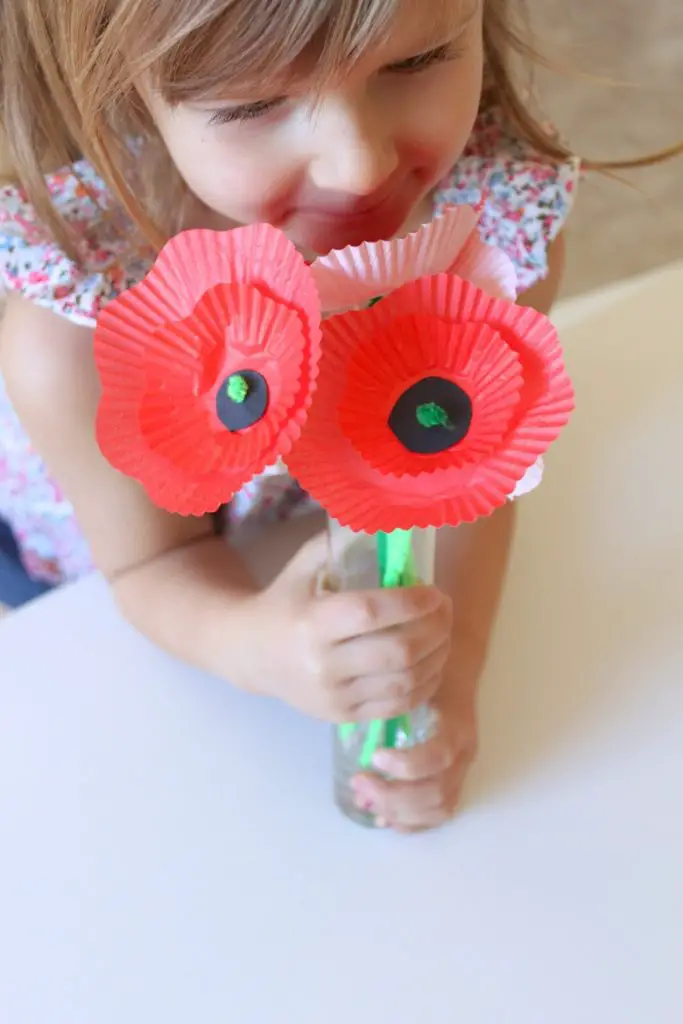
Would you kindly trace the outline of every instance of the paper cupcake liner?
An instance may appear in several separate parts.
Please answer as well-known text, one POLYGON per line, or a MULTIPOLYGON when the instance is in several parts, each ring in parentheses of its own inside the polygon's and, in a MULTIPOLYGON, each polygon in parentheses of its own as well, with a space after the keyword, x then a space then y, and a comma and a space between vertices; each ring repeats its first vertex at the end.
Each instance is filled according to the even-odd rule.
POLYGON ((373 297, 386 294, 414 279, 447 271, 451 268, 476 227, 479 215, 470 206, 449 207, 443 214, 404 238, 364 244, 333 251, 315 261, 311 269, 319 293, 323 311, 335 311, 364 305, 373 297))
POLYGON ((480 459, 493 450, 504 437, 516 409, 522 384, 521 363, 499 335, 486 325, 451 325, 442 320, 418 315, 395 323, 395 330, 355 346, 348 361, 347 384, 340 403, 339 420, 343 433, 370 465, 384 473, 416 475, 480 459), (436 377, 454 382, 469 395, 472 406, 472 420, 466 436, 454 447, 443 452, 419 456, 407 450, 388 426, 389 415, 402 393, 426 377, 436 377), (394 341, 399 333, 401 346, 394 341))
MULTIPOLYGON (((371 532, 469 523, 503 505, 529 467, 545 451, 567 421, 573 406, 573 391, 564 366, 556 332, 545 316, 494 298, 452 275, 443 274, 406 285, 370 310, 332 318, 325 326, 325 357, 319 384, 306 425, 287 462, 298 481, 336 520, 357 530, 371 532), (399 366, 402 372, 412 368, 411 353, 416 338, 403 345, 395 323, 430 315, 449 323, 474 328, 467 336, 472 345, 474 374, 492 409, 501 413, 495 430, 503 426, 502 410, 516 389, 516 405, 493 449, 470 460, 456 460, 431 472, 388 473, 372 446, 358 441, 359 418, 352 419, 353 444, 347 435, 350 423, 334 412, 344 403, 355 372, 370 375, 369 360, 376 358, 379 375, 399 366), (394 363, 387 361, 383 334, 392 339, 398 355, 394 363), (508 353, 498 366, 491 357, 501 338, 508 353), (486 367, 490 362, 494 371, 487 380, 486 367), (373 353, 373 338, 383 338, 373 353)), ((377 397, 374 383, 360 389, 366 424, 377 397)))
POLYGON ((491 296, 515 302, 518 294, 518 279, 515 267, 510 258, 500 250, 483 242, 477 232, 473 232, 458 255, 453 265, 448 268, 448 272, 456 275, 476 286, 491 296))
MULTIPOLYGON (((287 408, 294 403, 302 367, 309 357, 302 322, 296 311, 274 300, 255 288, 243 285, 222 285, 210 289, 199 301, 191 317, 181 322, 165 325, 156 332, 155 342, 166 349, 164 376, 166 381, 173 381, 173 360, 175 353, 193 345, 200 359, 202 375, 195 374, 192 382, 193 390, 200 395, 219 385, 228 375, 250 368, 268 377, 272 404, 287 401, 287 408)), ((154 368, 157 373, 161 369, 157 362, 154 368)))
POLYGON ((574 407, 574 391, 565 367, 563 355, 556 329, 548 318, 532 309, 518 306, 513 303, 493 298, 480 289, 454 275, 442 274, 415 282, 402 288, 372 308, 371 312, 376 315, 378 328, 403 316, 427 312, 450 322, 487 324, 503 336, 507 344, 520 358, 523 371, 523 384, 516 424, 520 431, 519 439, 527 447, 528 466, 549 447, 567 423, 574 407))
POLYGON ((199 513, 220 494, 225 501, 256 474, 289 451, 304 422, 318 370, 320 351, 320 317, 318 297, 307 266, 283 235, 273 229, 262 225, 229 232, 187 232, 168 243, 146 280, 105 307, 96 331, 95 356, 103 387, 103 402, 98 419, 98 438, 104 455, 120 470, 134 476, 170 510, 199 513), (268 385, 268 402, 260 420, 232 432, 217 418, 217 393, 231 374, 249 370, 261 375, 268 385))
POLYGON ((372 533, 400 529, 454 526, 472 522, 504 505, 514 488, 518 473, 515 463, 506 468, 496 460, 423 474, 416 477, 384 474, 369 465, 340 433, 336 440, 325 445, 310 445, 306 430, 287 461, 291 472, 312 498, 323 506, 331 517, 354 530, 372 533))
POLYGON ((290 472, 313 499, 324 507, 330 516, 358 531, 376 532, 417 527, 452 525, 472 521, 504 504, 521 474, 514 458, 507 468, 496 459, 489 470, 486 459, 479 465, 468 464, 449 470, 438 470, 413 476, 382 473, 367 462, 354 448, 342 432, 336 412, 344 383, 338 376, 328 372, 325 365, 304 430, 286 460, 290 472))
POLYGON ((128 362, 112 367, 108 384, 115 391, 109 407, 115 411, 117 394, 129 409, 131 389, 145 385, 137 413, 140 426, 149 443, 186 472, 201 450, 204 469, 211 470, 221 460, 238 465, 248 465, 283 422, 297 416, 297 403, 301 401, 302 366, 307 355, 301 321, 294 311, 248 286, 218 285, 203 294, 190 318, 160 327, 148 338, 144 379, 128 362), (243 432, 229 433, 216 415, 216 393, 231 374, 245 370, 253 370, 265 376, 269 386, 268 429, 263 429, 262 422, 243 432), (152 381, 157 381, 157 390, 150 390, 152 381))
MULTIPOLYGON (((266 421, 257 425, 246 444, 239 450, 240 462, 227 461, 221 447, 205 430, 209 418, 175 417, 177 435, 158 440, 153 429, 141 430, 132 414, 123 419, 120 409, 109 409, 105 401, 99 411, 97 421, 97 439, 103 453, 117 469, 140 482, 153 502, 171 512, 184 515, 203 515, 230 501, 236 492, 270 464, 274 447, 279 451, 281 437, 266 421), (242 461, 244 456, 249 460, 246 464, 242 461)), ((164 408, 160 401, 155 408, 146 407, 143 413, 155 415, 164 408)))
POLYGON ((304 309, 313 317, 319 310, 318 299, 309 269, 303 258, 282 232, 265 223, 220 232, 203 229, 188 230, 172 238, 161 251, 152 269, 143 282, 149 291, 148 303, 154 302, 162 320, 185 318, 191 313, 200 296, 212 285, 224 283, 265 285, 267 291, 304 309))
MULTIPOLYGON (((126 363, 136 369, 154 347, 154 329, 159 326, 189 319, 202 296, 217 285, 252 284, 266 294, 298 311, 304 324, 308 324, 312 348, 317 350, 319 343, 320 304, 310 270, 294 247, 281 232, 267 225, 257 225, 224 232, 201 230, 187 231, 171 239, 163 249, 153 267, 141 283, 123 293, 105 307, 99 317, 95 335, 95 357, 102 382, 107 384, 108 374, 126 363)), ((174 350, 172 357, 179 373, 185 365, 192 373, 196 353, 190 341, 188 348, 174 350)), ((153 358, 164 359, 164 350, 157 348, 153 358)), ((170 357, 165 366, 170 370, 170 357)))
POLYGON ((213 512, 221 505, 228 502, 239 486, 239 478, 235 471, 224 469, 219 473, 204 475, 197 472, 187 474, 174 466, 160 454, 149 448, 141 432, 133 428, 133 416, 122 422, 119 414, 109 410, 105 398, 98 411, 96 429, 97 439, 104 454, 119 471, 141 483, 154 504, 171 512, 183 515, 202 515, 213 512))

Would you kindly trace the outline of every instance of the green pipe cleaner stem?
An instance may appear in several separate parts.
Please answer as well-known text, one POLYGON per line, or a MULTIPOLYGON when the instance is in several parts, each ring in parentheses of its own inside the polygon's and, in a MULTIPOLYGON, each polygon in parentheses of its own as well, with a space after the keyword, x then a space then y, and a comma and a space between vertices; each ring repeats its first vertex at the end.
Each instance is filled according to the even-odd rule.
POLYGON ((243 404, 247 399, 249 392, 249 385, 245 377, 240 374, 234 374, 229 377, 227 384, 227 392, 229 399, 238 404, 243 404))
MULTIPOLYGON (((396 530, 389 534, 378 533, 377 552, 381 588, 403 587, 415 585, 417 581, 413 548, 413 530, 396 530)), ((386 747, 395 748, 400 731, 410 736, 410 718, 406 714, 387 721, 375 720, 369 724, 360 759, 360 767, 364 769, 371 767, 373 759, 383 739, 386 747)))

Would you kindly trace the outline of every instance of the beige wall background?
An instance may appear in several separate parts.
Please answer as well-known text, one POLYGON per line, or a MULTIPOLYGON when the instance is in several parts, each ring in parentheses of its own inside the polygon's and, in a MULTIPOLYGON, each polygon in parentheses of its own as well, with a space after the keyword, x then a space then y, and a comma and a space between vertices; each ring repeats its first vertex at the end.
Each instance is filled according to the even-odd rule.
MULTIPOLYGON (((577 75, 573 77, 538 74, 537 85, 543 106, 577 153, 595 159, 622 159, 653 152, 683 138, 683 0, 527 0, 539 47, 549 58, 587 74, 629 84, 613 88, 577 75)), ((583 183, 570 229, 566 294, 579 292, 683 257, 683 157, 666 164, 625 175, 634 188, 593 174, 583 183)))

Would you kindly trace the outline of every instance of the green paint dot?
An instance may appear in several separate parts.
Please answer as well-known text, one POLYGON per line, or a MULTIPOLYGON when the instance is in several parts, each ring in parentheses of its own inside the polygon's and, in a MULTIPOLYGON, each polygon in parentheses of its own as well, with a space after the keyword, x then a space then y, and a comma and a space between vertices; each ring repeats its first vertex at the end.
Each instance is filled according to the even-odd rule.
POLYGON ((427 428, 441 427, 450 428, 452 424, 446 410, 441 406, 433 402, 418 405, 416 412, 416 419, 421 426, 427 428))
POLYGON ((228 379, 227 386, 228 397, 234 402, 238 404, 243 404, 249 393, 249 385, 245 377, 239 374, 234 374, 228 379))

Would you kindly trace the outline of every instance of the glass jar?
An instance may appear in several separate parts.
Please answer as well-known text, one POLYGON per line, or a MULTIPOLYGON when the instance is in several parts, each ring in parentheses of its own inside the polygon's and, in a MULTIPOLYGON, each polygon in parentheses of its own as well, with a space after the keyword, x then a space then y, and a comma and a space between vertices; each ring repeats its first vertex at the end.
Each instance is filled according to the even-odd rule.
MULTIPOLYGON (((327 585, 334 590, 367 590, 387 586, 406 586, 420 583, 429 584, 434 583, 436 532, 433 528, 372 535, 354 532, 331 520, 329 524, 330 560, 327 585)), ((334 791, 335 801, 344 814, 357 823, 370 827, 375 827, 375 815, 356 806, 352 784, 353 777, 363 772, 372 771, 372 757, 377 749, 384 747, 405 749, 427 741, 433 737, 436 725, 436 712, 424 705, 410 713, 386 722, 349 723, 334 729, 334 791)))

